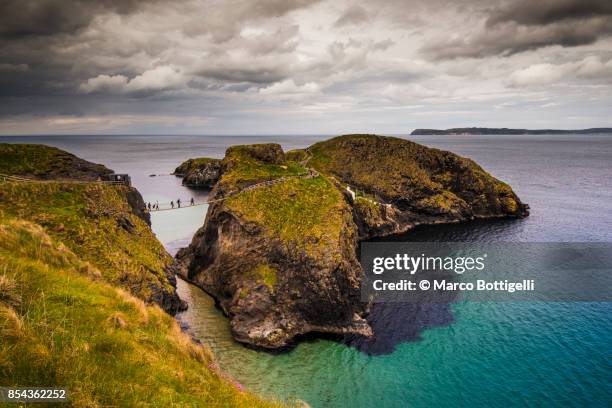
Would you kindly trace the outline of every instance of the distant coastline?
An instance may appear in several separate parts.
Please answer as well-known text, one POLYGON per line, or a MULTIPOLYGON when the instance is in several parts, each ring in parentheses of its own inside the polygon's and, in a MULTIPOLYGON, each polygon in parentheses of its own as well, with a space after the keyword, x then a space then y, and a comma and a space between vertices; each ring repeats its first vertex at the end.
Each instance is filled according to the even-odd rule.
POLYGON ((612 133, 612 128, 595 128, 571 130, 547 129, 522 129, 500 128, 465 127, 467 128, 436 129, 415 129, 410 135, 531 135, 554 134, 593 134, 612 133))

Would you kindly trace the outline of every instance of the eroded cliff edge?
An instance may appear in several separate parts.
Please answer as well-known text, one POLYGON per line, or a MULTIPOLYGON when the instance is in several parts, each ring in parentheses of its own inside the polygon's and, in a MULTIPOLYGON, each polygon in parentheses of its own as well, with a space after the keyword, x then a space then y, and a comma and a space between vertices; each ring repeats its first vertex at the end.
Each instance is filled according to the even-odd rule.
POLYGON ((261 347, 274 348, 286 346, 296 335, 312 332, 348 333, 370 336, 372 331, 365 319, 368 306, 360 301, 361 270, 356 253, 358 240, 404 232, 420 224, 461 222, 477 218, 524 217, 529 211, 508 185, 494 178, 472 161, 451 153, 429 148, 401 139, 369 135, 347 135, 320 142, 306 149, 284 153, 278 144, 239 146, 230 147, 220 165, 220 177, 211 194, 217 201, 210 205, 204 226, 196 233, 190 246, 177 253, 177 269, 182 276, 210 293, 230 319, 232 331, 237 340, 261 347))

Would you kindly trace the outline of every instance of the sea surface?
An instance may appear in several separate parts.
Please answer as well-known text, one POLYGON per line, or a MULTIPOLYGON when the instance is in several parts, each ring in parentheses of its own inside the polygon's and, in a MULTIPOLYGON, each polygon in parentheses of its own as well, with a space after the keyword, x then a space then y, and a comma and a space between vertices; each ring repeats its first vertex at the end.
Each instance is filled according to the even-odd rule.
MULTIPOLYGON (((472 408, 494 406, 612 406, 612 302, 466 302, 381 309, 377 317, 377 338, 373 346, 311 337, 285 353, 269 353, 245 348, 231 339, 227 321, 209 296, 192 285, 179 280, 179 293, 189 303, 190 309, 178 316, 194 336, 212 347, 222 368, 249 389, 274 398, 303 400, 313 407, 406 407, 459 406, 472 408)), ((531 206, 531 216, 525 219, 420 228, 399 239, 416 241, 525 242, 612 242, 612 135, 533 135, 496 136, 421 136, 408 138, 432 147, 448 150, 473 159, 495 176, 509 183, 522 200, 531 206)), ((286 149, 303 147, 329 136, 316 136, 65 136, 0 137, 0 142, 42 143, 62 148, 88 160, 105 164, 117 172, 128 173, 146 201, 164 203, 178 199, 204 201, 207 193, 182 187, 179 179, 169 174, 185 159, 204 156, 221 157, 228 145, 277 141, 286 149)), ((205 205, 181 210, 153 213, 153 230, 171 253, 188 244, 193 234, 203 223, 207 209, 205 205)))

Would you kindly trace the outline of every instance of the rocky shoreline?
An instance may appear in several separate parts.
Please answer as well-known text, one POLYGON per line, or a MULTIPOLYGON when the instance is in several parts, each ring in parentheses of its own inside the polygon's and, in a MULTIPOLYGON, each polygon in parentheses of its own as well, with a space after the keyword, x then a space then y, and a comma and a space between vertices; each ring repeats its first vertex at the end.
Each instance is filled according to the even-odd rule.
POLYGON ((222 199, 210 205, 204 226, 196 233, 189 247, 183 249, 176 255, 176 270, 184 278, 210 293, 229 318, 233 335, 239 342, 270 349, 286 347, 297 336, 312 332, 351 334, 370 337, 373 333, 366 320, 369 305, 360 301, 361 268, 357 259, 356 248, 360 240, 403 233, 419 225, 462 222, 480 218, 520 218, 528 215, 528 210, 508 185, 492 177, 474 162, 451 153, 429 148, 401 139, 369 135, 346 135, 318 143, 304 150, 285 152, 276 144, 238 146, 228 149, 225 158, 219 162, 219 173, 211 194, 214 199, 222 199), (246 188, 264 180, 272 180, 285 177, 282 182, 260 188, 246 188), (291 176, 314 170, 317 176, 308 180, 291 176))

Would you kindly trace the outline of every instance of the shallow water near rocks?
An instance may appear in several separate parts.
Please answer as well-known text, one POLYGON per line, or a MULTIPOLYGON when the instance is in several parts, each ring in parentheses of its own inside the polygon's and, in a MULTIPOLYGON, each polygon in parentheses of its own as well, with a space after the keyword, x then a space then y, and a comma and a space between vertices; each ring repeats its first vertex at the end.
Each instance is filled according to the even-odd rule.
MULTIPOLYGON (((369 344, 336 342, 328 339, 310 339, 283 353, 268 353, 243 347, 231 338, 228 322, 208 295, 191 285, 179 280, 178 291, 191 308, 179 316, 194 336, 210 346, 216 354, 221 367, 249 389, 276 398, 299 398, 314 407, 428 407, 434 405, 482 407, 493 405, 508 406, 542 405, 553 406, 610 406, 612 399, 612 303, 507 302, 503 303, 456 302, 451 304, 390 307, 377 310, 377 339, 369 344)), ((509 183, 523 200, 530 204, 532 215, 527 219, 419 228, 400 239, 418 241, 612 242, 612 135, 421 136, 410 139, 472 158, 493 175, 509 183)), ((277 141, 286 149, 306 146, 327 136, 293 137, 255 136, 251 137, 143 136, 50 136, 46 137, 0 137, 0 142, 43 143, 60 147, 88 160, 100 162, 117 171, 129 173, 146 201, 205 200, 207 193, 183 188, 179 179, 168 174, 184 159, 199 156, 221 157, 226 147, 235 144, 277 141)), ((204 221, 206 206, 152 214, 153 230, 172 253, 189 243, 191 237, 204 221)))

